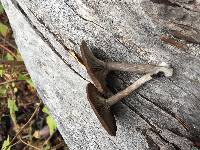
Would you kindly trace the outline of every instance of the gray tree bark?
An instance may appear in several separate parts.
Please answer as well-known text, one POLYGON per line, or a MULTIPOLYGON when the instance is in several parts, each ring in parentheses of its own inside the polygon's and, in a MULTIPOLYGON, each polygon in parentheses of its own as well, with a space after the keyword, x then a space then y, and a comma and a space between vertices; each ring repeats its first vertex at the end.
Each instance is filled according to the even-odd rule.
MULTIPOLYGON (((1 0, 4 6, 14 32, 16 42, 24 60, 27 68, 35 84, 38 92, 43 101, 48 107, 58 126, 58 128, 70 149, 116 149, 136 149, 179 149, 183 150, 196 149, 200 146, 200 35, 200 0, 194 0, 121 0, 117 1, 79 0, 50 0, 46 1, 40 0, 1 0), (90 80, 83 65, 81 64, 80 53, 80 42, 85 39, 96 56, 103 60, 134 63, 155 63, 166 62, 172 65, 174 69, 174 75, 170 78, 160 78, 150 81, 114 107, 118 130, 115 137, 109 136, 98 121, 87 99, 85 90, 87 84, 90 80)), ((135 81, 139 76, 132 73, 115 72, 108 75, 108 87, 115 93, 123 89, 131 83, 135 81)))

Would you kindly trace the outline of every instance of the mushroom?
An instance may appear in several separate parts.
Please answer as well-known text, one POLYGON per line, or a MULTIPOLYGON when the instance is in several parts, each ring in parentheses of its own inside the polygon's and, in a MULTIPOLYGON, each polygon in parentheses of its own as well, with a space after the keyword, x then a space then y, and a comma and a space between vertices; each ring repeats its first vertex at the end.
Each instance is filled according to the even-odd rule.
POLYGON ((105 79, 109 71, 114 70, 125 71, 139 73, 149 73, 158 69, 159 68, 160 70, 162 66, 164 70, 167 66, 166 63, 163 67, 163 64, 159 66, 158 66, 151 64, 130 64, 126 63, 110 62, 105 62, 96 58, 86 45, 88 44, 84 41, 83 40, 80 47, 83 61, 88 73, 97 89, 98 89, 98 91, 106 95, 108 95, 109 91, 106 85, 106 83, 105 79))
POLYGON ((123 90, 112 96, 108 98, 104 98, 102 94, 98 90, 92 83, 89 83, 87 86, 87 96, 90 104, 100 122, 105 129, 110 135, 115 136, 116 134, 117 128, 115 118, 111 110, 111 107, 123 98, 127 96, 132 92, 148 81, 152 79, 154 75, 159 74, 157 73, 163 72, 165 76, 172 76, 173 70, 170 68, 157 67, 157 69, 152 72, 145 75, 144 75, 135 82, 123 90))

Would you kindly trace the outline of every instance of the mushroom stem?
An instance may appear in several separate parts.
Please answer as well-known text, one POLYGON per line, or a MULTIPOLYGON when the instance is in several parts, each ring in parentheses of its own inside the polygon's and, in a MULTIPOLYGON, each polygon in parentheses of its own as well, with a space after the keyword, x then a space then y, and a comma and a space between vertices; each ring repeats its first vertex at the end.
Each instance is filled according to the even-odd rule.
POLYGON ((148 74, 144 75, 135 82, 129 86, 125 89, 121 91, 107 99, 106 98, 106 103, 110 106, 114 105, 116 103, 122 99, 123 98, 127 96, 132 92, 148 81, 152 79, 152 75, 156 75, 157 74, 160 72, 164 73, 165 77, 169 77, 172 76, 173 72, 173 69, 168 66, 166 65, 168 64, 162 64, 159 66, 155 67, 155 69, 150 70, 148 74))
POLYGON ((107 99, 106 98, 106 103, 110 106, 114 105, 116 103, 122 99, 123 98, 127 96, 132 92, 148 81, 152 79, 151 75, 153 74, 149 73, 145 75, 144 75, 135 82, 123 90, 114 95, 107 99))
POLYGON ((142 73, 149 73, 158 66, 151 64, 132 64, 126 63, 110 62, 105 62, 104 66, 106 69, 111 71, 112 70, 125 71, 129 72, 142 73))
MULTIPOLYGON (((128 63, 108 62, 103 61, 94 56, 92 52, 91 52, 87 46, 86 42, 84 40, 81 44, 82 54, 85 58, 87 55, 88 62, 90 62, 92 66, 92 69, 101 69, 108 70, 108 72, 114 70, 131 72, 140 73, 148 73, 152 71, 156 66, 157 65, 149 64, 132 64, 128 63)), ((85 59, 84 61, 86 61, 85 59)))

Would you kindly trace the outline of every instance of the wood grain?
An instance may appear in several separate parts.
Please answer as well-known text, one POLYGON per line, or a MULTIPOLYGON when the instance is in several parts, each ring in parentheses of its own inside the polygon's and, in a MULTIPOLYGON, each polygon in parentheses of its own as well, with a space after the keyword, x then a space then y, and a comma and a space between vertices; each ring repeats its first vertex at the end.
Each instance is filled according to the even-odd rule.
MULTIPOLYGON (((39 0, 32 1, 26 0, 1 0, 4 6, 14 32, 15 39, 26 66, 37 88, 39 94, 43 101, 47 106, 57 123, 58 128, 70 149, 121 149, 125 150, 136 149, 179 149, 184 150, 193 149, 197 149, 200 138, 200 91, 200 35, 200 17, 199 1, 183 0, 185 1, 173 0, 162 1, 160 0, 104 1, 92 0, 88 1, 82 0, 51 0, 47 1, 39 0), (165 62, 171 64, 174 69, 174 76, 170 78, 159 78, 151 81, 139 89, 121 103, 117 104, 114 108, 116 116, 118 130, 116 136, 112 137, 107 134, 101 126, 93 112, 91 107, 86 99, 85 87, 90 80, 85 69, 70 53, 74 53, 78 58, 80 55, 80 44, 82 40, 86 41, 93 52, 98 58, 104 60, 133 63, 152 63, 157 64, 161 62, 165 62), (159 38, 163 35, 169 35, 187 46, 184 50, 164 42, 159 38)), ((108 76, 108 85, 114 93, 123 89, 139 78, 137 75, 129 73, 115 72, 108 76)))

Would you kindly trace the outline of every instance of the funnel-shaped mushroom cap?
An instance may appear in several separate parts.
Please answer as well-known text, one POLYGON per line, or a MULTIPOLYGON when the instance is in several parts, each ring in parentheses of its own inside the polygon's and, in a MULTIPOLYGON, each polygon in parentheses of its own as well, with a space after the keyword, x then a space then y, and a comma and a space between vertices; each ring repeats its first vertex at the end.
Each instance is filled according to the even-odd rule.
POLYGON ((85 41, 82 41, 81 45, 80 47, 83 61, 88 73, 97 89, 102 93, 106 94, 108 90, 106 86, 105 79, 108 72, 108 71, 104 66, 105 63, 102 61, 96 58, 93 54, 89 49, 85 41))
POLYGON ((106 105, 106 100, 101 96, 101 92, 100 94, 97 89, 93 84, 89 83, 87 86, 87 96, 91 106, 100 122, 105 129, 110 135, 115 136, 117 131, 116 122, 113 114, 110 109, 110 106, 106 105))

